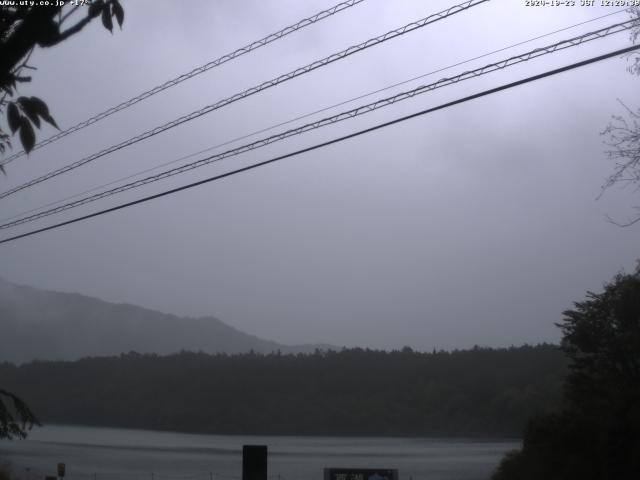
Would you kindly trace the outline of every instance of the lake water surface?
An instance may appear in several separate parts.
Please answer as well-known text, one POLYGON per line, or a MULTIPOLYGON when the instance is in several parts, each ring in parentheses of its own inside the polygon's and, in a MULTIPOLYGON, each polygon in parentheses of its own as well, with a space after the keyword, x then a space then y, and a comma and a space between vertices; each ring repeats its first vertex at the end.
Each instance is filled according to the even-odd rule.
POLYGON ((0 463, 9 462, 16 476, 29 480, 42 480, 44 475, 55 475, 57 462, 66 462, 67 480, 233 480, 241 478, 242 444, 268 445, 268 467, 270 480, 322 480, 323 467, 398 468, 401 480, 471 480, 488 478, 506 452, 519 447, 519 441, 427 438, 343 437, 251 436, 203 435, 137 430, 50 425, 32 430, 27 440, 0 441, 0 463))

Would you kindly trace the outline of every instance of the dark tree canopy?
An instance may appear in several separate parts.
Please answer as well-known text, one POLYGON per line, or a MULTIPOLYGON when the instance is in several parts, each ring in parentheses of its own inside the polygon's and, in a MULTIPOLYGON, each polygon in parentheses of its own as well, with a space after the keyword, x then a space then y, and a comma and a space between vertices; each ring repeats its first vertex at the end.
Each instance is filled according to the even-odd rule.
POLYGON ((419 353, 408 348, 392 352, 356 349, 321 351, 308 355, 260 354, 254 353, 234 355, 183 352, 167 356, 128 354, 115 357, 86 358, 72 362, 34 362, 18 366, 0 362, 0 382, 21 393, 45 422, 225 434, 470 436, 517 436, 530 416, 558 406, 566 364, 564 356, 555 344, 496 349, 482 348, 449 352, 419 353))
MULTIPOLYGON (((124 11, 118 0, 95 0, 79 5, 52 5, 26 5, 33 2, 15 2, 15 5, 0 5, 0 114, 6 111, 6 123, 10 132, 0 122, 0 156, 12 147, 11 136, 18 133, 22 146, 26 152, 32 150, 36 142, 35 129, 40 127, 44 121, 58 128, 44 101, 37 97, 17 96, 19 84, 31 81, 31 77, 23 72, 35 69, 28 64, 31 53, 36 47, 47 48, 56 45, 78 33, 95 18, 100 17, 105 28, 112 32, 114 17, 121 28, 124 18, 124 11)), ((26 403, 13 393, 0 389, 0 438, 25 437, 28 430, 39 422, 26 403)), ((6 171, 0 162, 0 171, 6 171)))
POLYGON ((26 432, 35 425, 40 425, 39 421, 23 400, 10 392, 0 389, 0 438, 26 438, 26 432))
POLYGON ((54 46, 78 33, 95 18, 100 16, 105 29, 113 31, 113 17, 121 27, 124 20, 124 11, 118 0, 94 0, 82 5, 73 5, 69 3, 60 6, 26 5, 16 2, 17 5, 0 5, 0 112, 6 111, 6 119, 10 134, 0 125, 0 154, 4 154, 11 145, 11 135, 17 134, 26 153, 33 149, 36 141, 35 128, 40 128, 42 120, 57 128, 57 124, 49 112, 46 103, 37 97, 16 97, 19 83, 29 82, 31 78, 24 70, 35 70, 28 62, 32 51, 37 47, 46 48, 54 46))
POLYGON ((640 265, 634 274, 618 274, 599 294, 588 292, 586 300, 575 304, 574 309, 564 312, 564 320, 559 326, 564 334, 562 346, 569 360, 569 371, 565 384, 563 407, 558 413, 532 418, 525 432, 522 451, 511 454, 505 458, 494 476, 494 480, 516 479, 520 480, 537 479, 623 479, 640 478, 640 265))
POLYGON ((623 413, 635 406, 640 408, 640 397, 637 397, 640 386, 640 269, 633 275, 618 274, 611 283, 606 286, 604 292, 599 294, 588 292, 586 301, 575 303, 575 309, 564 312, 565 317, 563 323, 559 325, 563 333, 562 347, 570 361, 570 373, 567 379, 566 390, 567 401, 575 408, 599 409, 600 405, 615 406, 623 409, 623 413))

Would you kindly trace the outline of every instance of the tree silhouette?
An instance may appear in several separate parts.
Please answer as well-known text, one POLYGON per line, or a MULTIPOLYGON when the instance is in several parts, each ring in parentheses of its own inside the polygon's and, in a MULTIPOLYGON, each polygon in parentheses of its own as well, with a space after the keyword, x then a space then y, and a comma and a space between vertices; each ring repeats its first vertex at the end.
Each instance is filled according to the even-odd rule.
MULTIPOLYGON (((50 5, 25 5, 30 2, 15 2, 16 5, 0 5, 0 113, 6 110, 6 120, 11 134, 7 133, 0 124, 0 154, 4 154, 11 146, 11 135, 18 134, 24 150, 28 152, 32 150, 36 141, 35 128, 40 128, 42 120, 58 128, 45 102, 37 97, 17 96, 19 84, 31 81, 31 77, 24 74, 24 70, 33 70, 28 61, 35 47, 48 48, 58 44, 78 33, 95 18, 100 17, 105 28, 112 32, 114 17, 121 28, 124 20, 124 11, 118 0, 93 0, 58 6, 50 5)), ((24 401, 13 393, 0 389, 0 438, 25 437, 28 429, 40 423, 24 401)), ((5 172, 4 167, 0 163, 0 171, 5 172)))
MULTIPOLYGON (((602 133, 605 138, 605 144, 610 148, 606 153, 608 158, 615 163, 613 173, 605 180, 601 195, 608 189, 616 185, 626 186, 630 185, 640 189, 640 107, 636 107, 635 110, 619 100, 624 110, 621 115, 614 115, 611 121, 602 133)), ((630 40, 634 43, 640 39, 640 7, 633 7, 627 10, 633 19, 639 24, 631 31, 630 40)), ((630 55, 632 63, 628 69, 631 74, 640 75, 640 55, 636 53, 630 55)), ((608 218, 613 223, 620 226, 629 226, 640 222, 640 205, 634 208, 639 211, 636 216, 625 222, 621 222, 608 218)))
POLYGON ((566 364, 564 356, 555 345, 539 345, 495 349, 481 348, 448 352, 420 353, 407 348, 390 352, 356 348, 337 351, 317 351, 313 354, 249 353, 231 355, 184 352, 163 356, 132 352, 110 357, 88 357, 75 361, 38 361, 17 366, 0 362, 0 378, 10 389, 23 392, 43 420, 57 423, 222 434, 447 436, 512 436, 520 433, 528 417, 558 405, 566 364))
POLYGON ((569 372, 565 381, 563 407, 560 412, 531 419, 525 432, 521 451, 512 453, 504 459, 493 478, 497 480, 518 479, 623 479, 640 478, 640 263, 634 274, 619 274, 598 294, 589 292, 585 301, 575 303, 574 309, 564 312, 564 320, 559 326, 563 333, 562 348, 569 359, 569 372))
POLYGON ((15 437, 21 438, 25 438, 27 430, 31 429, 35 425, 41 425, 35 415, 26 404, 25 402, 15 395, 7 391, 0 389, 0 438, 6 438, 11 439, 15 437))
MULTIPOLYGON (((0 100, 0 112, 6 110, 7 115, 6 120, 11 134, 0 127, 0 154, 5 153, 11 146, 11 135, 18 134, 24 150, 28 152, 32 150, 36 141, 35 128, 40 128, 41 120, 50 124, 57 128, 57 124, 49 112, 46 103, 37 97, 16 97, 19 84, 30 81, 31 77, 24 74, 24 70, 34 69, 28 62, 32 51, 37 47, 48 48, 56 45, 78 33, 94 19, 100 16, 105 28, 112 32, 114 17, 121 28, 124 18, 124 11, 118 0, 92 0, 76 5, 70 4, 58 6, 31 6, 23 5, 19 2, 12 6, 0 5, 0 89, 2 93, 0 100)), ((0 164, 0 170, 5 171, 0 164)))

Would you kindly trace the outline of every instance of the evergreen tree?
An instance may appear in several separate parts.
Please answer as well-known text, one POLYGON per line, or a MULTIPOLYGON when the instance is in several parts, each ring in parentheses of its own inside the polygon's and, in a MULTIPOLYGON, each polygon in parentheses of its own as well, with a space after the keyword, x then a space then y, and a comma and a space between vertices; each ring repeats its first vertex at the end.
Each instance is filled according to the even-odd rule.
POLYGON ((640 478, 640 265, 634 274, 619 274, 598 294, 589 292, 585 301, 575 303, 574 309, 564 312, 564 320, 559 326, 563 333, 562 348, 569 360, 569 372, 565 381, 563 409, 558 413, 531 419, 525 432, 522 450, 508 455, 502 462, 493 478, 497 480, 517 479, 521 480, 545 478, 550 479, 623 479, 640 478))

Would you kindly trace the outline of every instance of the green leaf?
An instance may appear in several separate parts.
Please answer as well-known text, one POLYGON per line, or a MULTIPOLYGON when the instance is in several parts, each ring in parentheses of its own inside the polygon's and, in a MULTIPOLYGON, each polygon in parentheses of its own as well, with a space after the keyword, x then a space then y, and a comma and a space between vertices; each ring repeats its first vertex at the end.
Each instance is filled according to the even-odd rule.
POLYGON ((102 22, 105 28, 109 30, 112 34, 113 26, 113 25, 111 17, 108 6, 102 10, 102 17, 101 15, 102 22))
POLYGON ((122 28, 122 26, 124 19, 124 11, 122 7, 118 1, 117 0, 113 0, 112 3, 112 11, 117 21, 120 28, 122 28))
POLYGON ((18 128, 20 128, 21 122, 21 116, 17 107, 15 103, 11 102, 8 106, 7 111, 7 116, 8 124, 11 130, 12 134, 15 133, 18 128))
POLYGON ((28 99, 28 102, 34 110, 39 116, 41 118, 56 128, 59 129, 58 125, 50 114, 47 104, 39 98, 33 96, 28 99))
POLYGON ((37 97, 32 96, 28 98, 24 97, 19 98, 24 99, 23 102, 27 102, 32 105, 35 110, 42 116, 42 114, 49 114, 49 110, 48 107, 44 101, 37 97))
POLYGON ((22 121, 20 127, 20 137, 24 150, 28 153, 32 150, 35 145, 35 133, 32 126, 26 117, 22 117, 22 121))
MULTIPOLYGON (((40 128, 40 120, 38 116, 39 111, 38 110, 37 104, 32 103, 29 98, 25 97, 19 97, 17 101, 20 105, 22 109, 30 120, 38 128, 40 128)), ((35 98, 34 96, 30 98, 35 98)))
POLYGON ((60 130, 59 126, 57 124, 54 119, 51 115, 47 113, 46 115, 40 114, 41 118, 59 130, 60 130))

